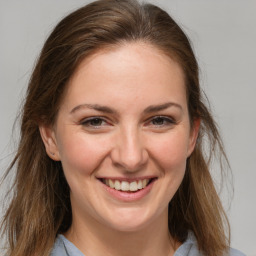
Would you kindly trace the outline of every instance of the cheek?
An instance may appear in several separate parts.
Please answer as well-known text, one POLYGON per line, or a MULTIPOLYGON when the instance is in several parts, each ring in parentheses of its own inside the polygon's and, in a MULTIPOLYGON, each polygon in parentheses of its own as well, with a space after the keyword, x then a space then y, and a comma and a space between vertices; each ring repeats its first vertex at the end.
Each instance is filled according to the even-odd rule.
POLYGON ((159 193, 157 197, 158 201, 162 202, 160 210, 164 210, 171 200, 177 191, 184 177, 185 172, 186 168, 187 150, 187 145, 186 134, 183 134, 174 132, 166 136, 161 137, 154 141, 155 147, 152 148, 151 156, 154 156, 154 159, 161 171, 160 178, 161 189, 159 189, 159 193), (175 136, 178 134, 183 136, 175 136))
POLYGON ((97 136, 86 136, 86 134, 80 134, 79 133, 72 135, 68 136, 64 136, 61 141, 61 145, 59 146, 60 156, 63 168, 65 173, 72 172, 72 174, 83 175, 87 174, 88 175, 92 174, 94 171, 100 164, 102 160, 107 153, 108 150, 105 143, 101 139, 99 143, 98 142, 97 136))
POLYGON ((163 137, 159 138, 155 141, 152 141, 152 145, 154 145, 155 146, 151 147, 151 152, 154 156, 163 169, 168 170, 185 169, 187 156, 188 144, 187 136, 185 134, 176 132, 178 133, 173 133, 163 137))

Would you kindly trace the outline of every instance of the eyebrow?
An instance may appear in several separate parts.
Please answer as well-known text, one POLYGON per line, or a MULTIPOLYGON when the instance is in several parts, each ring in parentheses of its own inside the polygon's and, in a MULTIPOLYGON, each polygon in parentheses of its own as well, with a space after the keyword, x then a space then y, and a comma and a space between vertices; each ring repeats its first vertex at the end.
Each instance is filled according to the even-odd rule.
POLYGON ((117 111, 109 107, 100 105, 98 104, 83 104, 79 105, 73 108, 70 113, 72 114, 77 111, 84 108, 87 108, 99 111, 100 112, 112 114, 117 114, 117 111))
POLYGON ((182 110, 182 106, 176 103, 172 102, 168 102, 163 104, 157 105, 153 105, 146 108, 143 112, 148 114, 149 113, 156 112, 167 109, 167 108, 172 107, 176 107, 180 109, 181 110, 182 110))
MULTIPOLYGON (((81 109, 86 108, 92 109, 101 112, 111 114, 118 114, 118 111, 109 107, 97 104, 82 104, 75 107, 71 110, 70 114, 72 114, 77 111, 81 109)), ((143 112, 143 113, 147 114, 164 110, 170 107, 176 107, 182 110, 182 106, 176 103, 170 102, 168 102, 163 104, 157 105, 152 105, 147 107, 143 112)))

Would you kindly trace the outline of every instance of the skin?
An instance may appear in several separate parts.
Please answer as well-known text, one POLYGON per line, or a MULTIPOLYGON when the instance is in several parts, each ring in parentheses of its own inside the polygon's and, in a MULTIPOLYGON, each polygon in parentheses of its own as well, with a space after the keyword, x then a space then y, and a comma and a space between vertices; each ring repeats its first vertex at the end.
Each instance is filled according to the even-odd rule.
POLYGON ((48 155, 56 161, 61 161, 65 175, 71 191, 70 195, 73 215, 72 226, 65 235, 73 243, 86 255, 172 255, 180 244, 170 237, 168 230, 168 205, 181 183, 184 176, 187 158, 193 151, 198 133, 199 121, 194 122, 193 129, 190 125, 183 72, 177 63, 154 47, 145 43, 137 42, 124 44, 114 48, 102 50, 83 60, 69 82, 67 90, 59 111, 54 127, 41 126, 40 130, 48 155), (147 176, 157 178, 148 194, 139 200, 128 202, 116 198, 107 193, 103 183, 98 179, 112 177, 130 179, 140 178, 147 176))

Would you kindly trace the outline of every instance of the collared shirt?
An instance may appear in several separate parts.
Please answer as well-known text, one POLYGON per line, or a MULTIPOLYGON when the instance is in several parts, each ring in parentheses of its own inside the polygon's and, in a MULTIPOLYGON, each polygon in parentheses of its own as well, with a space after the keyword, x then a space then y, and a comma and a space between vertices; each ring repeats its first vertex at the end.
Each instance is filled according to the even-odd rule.
MULTIPOLYGON (((62 235, 58 235, 55 242, 52 252, 51 252, 50 256, 86 256, 72 243, 66 238, 62 235)), ((174 255, 175 256, 203 256, 203 254, 198 250, 197 243, 195 237, 192 232, 190 232, 187 239, 177 250, 174 255)), ((231 248, 229 253, 228 256, 245 256, 245 255, 237 250, 231 248)))

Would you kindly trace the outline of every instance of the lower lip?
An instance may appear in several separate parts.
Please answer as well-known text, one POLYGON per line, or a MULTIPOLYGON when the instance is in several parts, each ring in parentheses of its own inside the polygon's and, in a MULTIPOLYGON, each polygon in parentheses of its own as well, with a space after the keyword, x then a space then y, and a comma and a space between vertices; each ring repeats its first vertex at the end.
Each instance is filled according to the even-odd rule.
POLYGON ((153 180, 151 183, 144 188, 135 192, 126 192, 119 190, 119 191, 108 186, 101 182, 101 183, 104 187, 105 190, 113 197, 119 200, 126 202, 130 202, 139 200, 145 197, 151 190, 156 180, 153 180))

